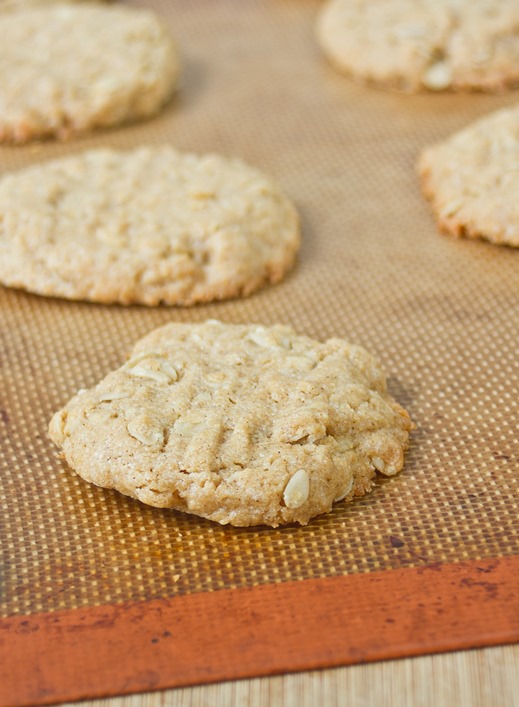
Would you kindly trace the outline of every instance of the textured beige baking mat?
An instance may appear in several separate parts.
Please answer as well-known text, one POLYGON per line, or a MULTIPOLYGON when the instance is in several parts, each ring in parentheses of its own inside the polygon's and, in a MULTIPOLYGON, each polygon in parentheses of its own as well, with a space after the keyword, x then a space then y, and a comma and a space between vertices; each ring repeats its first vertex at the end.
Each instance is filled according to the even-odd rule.
POLYGON ((237 155, 275 177, 298 205, 303 219, 303 246, 296 268, 283 283, 246 299, 187 309, 102 306, 49 299, 0 288, 0 334, 1 536, 3 551, 0 615, 10 616, 340 575, 515 555, 519 549, 517 526, 519 363, 519 252, 479 242, 458 241, 438 234, 431 212, 419 193, 414 164, 420 149, 486 113, 519 100, 519 96, 402 96, 357 86, 327 67, 314 42, 313 22, 320 3, 306 0, 211 0, 192 2, 157 1, 146 3, 162 15, 179 41, 185 68, 180 92, 164 113, 152 121, 64 143, 0 149, 1 173, 102 144, 125 149, 139 144, 168 142, 183 150, 237 155), (344 337, 379 355, 389 374, 390 390, 417 423, 404 472, 397 478, 378 482, 372 494, 301 527, 242 529, 224 527, 173 511, 152 509, 121 495, 88 485, 67 469, 46 437, 48 419, 78 388, 89 387, 122 362, 136 338, 168 321, 201 321, 211 317, 228 322, 287 323, 313 338, 344 337))

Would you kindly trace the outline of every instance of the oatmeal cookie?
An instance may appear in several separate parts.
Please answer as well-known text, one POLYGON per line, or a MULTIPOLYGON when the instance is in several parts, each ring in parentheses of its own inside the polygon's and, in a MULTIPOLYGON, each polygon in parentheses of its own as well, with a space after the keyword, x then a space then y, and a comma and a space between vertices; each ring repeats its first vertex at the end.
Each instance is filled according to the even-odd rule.
POLYGON ((519 3, 514 0, 329 0, 322 9, 317 24, 318 40, 325 54, 335 67, 362 82, 406 92, 455 90, 453 91, 498 91, 519 85, 519 3))
POLYGON ((51 5, 62 4, 69 4, 85 2, 96 2, 111 1, 109 0, 0 0, 0 11, 18 11, 35 7, 50 7, 51 5))
POLYGON ((481 238, 497 244, 519 247, 519 205, 517 201, 519 190, 519 106, 498 111, 470 125, 442 143, 424 150, 419 161, 419 169, 424 193, 431 201, 441 229, 445 232, 458 237, 481 238))
POLYGON ((148 117, 156 114, 171 96, 179 73, 179 62, 175 46, 169 32, 153 13, 149 11, 92 3, 54 5, 0 13, 0 141, 22 143, 36 138, 63 137, 97 128, 106 127, 148 117))
POLYGON ((114 488, 149 505, 180 510, 226 524, 245 526, 264 524, 272 526, 294 522, 305 524, 314 516, 330 511, 334 502, 349 501, 370 491, 377 471, 389 477, 402 470, 411 424, 408 414, 387 392, 385 375, 376 359, 363 349, 336 338, 323 343, 298 335, 287 326, 229 325, 210 321, 200 324, 170 324, 153 331, 137 343, 127 363, 110 374, 93 389, 80 392, 50 421, 50 435, 71 467, 84 479, 105 488, 114 488))
POLYGON ((0 282, 40 294, 105 303, 190 305, 199 302, 248 295, 265 283, 279 281, 292 265, 299 245, 299 219, 294 206, 269 178, 238 160, 212 155, 199 156, 178 152, 166 145, 140 148, 125 152, 101 149, 31 167, 0 180, 0 282))

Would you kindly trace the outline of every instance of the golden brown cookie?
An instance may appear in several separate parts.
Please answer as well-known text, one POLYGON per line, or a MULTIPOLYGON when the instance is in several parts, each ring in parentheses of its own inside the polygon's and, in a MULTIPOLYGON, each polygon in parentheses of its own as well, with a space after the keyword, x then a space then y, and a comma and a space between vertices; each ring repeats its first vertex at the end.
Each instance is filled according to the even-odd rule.
POLYGON ((331 510, 333 503, 362 495, 370 490, 377 471, 389 477, 401 471, 411 425, 407 412, 387 393, 385 376, 378 362, 363 349, 336 338, 320 343, 283 326, 231 325, 210 321, 200 324, 171 324, 153 331, 136 344, 128 362, 90 390, 78 393, 50 422, 50 435, 71 467, 86 480, 106 488, 114 488, 151 506, 174 508, 222 523, 240 526, 306 523, 313 517, 331 510))
POLYGON ((496 91, 517 86, 519 82, 519 3, 515 0, 328 0, 319 14, 317 29, 318 40, 325 54, 336 67, 359 81, 405 92, 452 90, 457 91, 473 90, 496 91))
POLYGON ((71 4, 85 2, 102 2, 105 0, 0 0, 0 11, 18 11, 38 7, 43 8, 58 4, 71 4))
POLYGON ((36 138, 59 137, 149 117, 158 112, 172 94, 179 72, 179 63, 175 47, 169 32, 153 13, 145 10, 91 3, 53 5, 0 14, 0 141, 20 143, 36 138))
POLYGON ((482 238, 497 244, 519 247, 519 205, 517 199, 519 192, 519 106, 494 113, 470 125, 442 143, 424 150, 419 161, 419 167, 424 193, 431 201, 441 229, 446 232, 457 237, 482 238))
POLYGON ((0 282, 40 294, 107 303, 156 305, 162 303, 183 305, 250 294, 264 284, 278 282, 293 264, 300 240, 299 218, 293 205, 270 179, 242 162, 213 155, 200 156, 180 153, 167 145, 139 148, 131 151, 95 150, 25 169, 0 180, 0 282))

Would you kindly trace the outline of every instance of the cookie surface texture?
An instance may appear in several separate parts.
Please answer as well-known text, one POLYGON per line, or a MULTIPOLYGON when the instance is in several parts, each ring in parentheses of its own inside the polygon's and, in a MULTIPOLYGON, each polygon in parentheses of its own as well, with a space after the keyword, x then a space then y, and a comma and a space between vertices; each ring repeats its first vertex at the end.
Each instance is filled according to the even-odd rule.
POLYGON ((138 148, 127 153, 100 149, 38 165, 0 179, 0 281, 9 286, 23 288, 39 294, 108 303, 157 305, 161 303, 188 305, 198 302, 249 294, 267 282, 277 282, 292 265, 300 242, 298 215, 293 205, 270 179, 244 163, 214 155, 200 156, 179 152, 168 146, 138 148))
POLYGON ((298 335, 287 326, 229 325, 210 321, 200 324, 169 324, 152 332, 137 343, 128 362, 89 391, 80 392, 51 421, 49 431, 69 465, 83 478, 105 488, 113 488, 152 506, 174 508, 222 523, 240 526, 306 523, 314 516, 330 511, 333 503, 369 492, 376 470, 390 477, 401 470, 411 424, 406 411, 387 394, 385 377, 377 361, 363 349, 336 338, 323 343, 298 335))
POLYGON ((496 244, 519 247, 519 205, 517 199, 519 191, 519 107, 499 111, 475 122, 442 143, 424 150, 419 161, 419 169, 424 193, 430 199, 442 231, 458 237, 482 238, 496 244))
POLYGON ((406 92, 454 90, 459 91, 469 90, 497 91, 517 86, 519 82, 519 3, 515 0, 382 0, 328 0, 318 17, 317 38, 326 56, 336 68, 361 82, 406 92))
POLYGON ((96 128, 111 126, 148 117, 158 112, 171 95, 180 72, 177 52, 169 32, 153 13, 143 10, 92 3, 74 3, 0 13, 0 141, 20 143, 33 139, 56 136, 64 137, 96 128))

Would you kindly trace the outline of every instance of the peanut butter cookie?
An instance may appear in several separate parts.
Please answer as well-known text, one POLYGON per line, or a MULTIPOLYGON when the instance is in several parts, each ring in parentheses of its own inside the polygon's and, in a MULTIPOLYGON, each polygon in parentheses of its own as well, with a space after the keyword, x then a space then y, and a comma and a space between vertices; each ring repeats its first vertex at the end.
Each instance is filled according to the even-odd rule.
POLYGON ((519 82, 519 3, 515 0, 329 0, 320 12, 317 28, 318 40, 327 57, 336 67, 359 81, 406 92, 455 90, 453 91, 497 91, 517 86, 519 82))
POLYGON ((0 141, 22 143, 36 138, 63 137, 97 128, 106 127, 151 116, 158 112, 172 94, 179 72, 177 52, 170 34, 154 14, 148 11, 93 3, 76 3, 33 8, 0 14, 0 141))
POLYGON ((247 295, 266 283, 279 281, 292 265, 299 245, 299 220, 294 206, 270 179, 238 160, 230 160, 214 155, 199 156, 180 153, 168 146, 138 148, 128 152, 97 150, 35 166, 0 179, 0 282, 41 294, 106 303, 191 305, 197 302, 247 295))
POLYGON ((430 199, 442 230, 456 237, 481 238, 497 244, 519 247, 519 205, 517 199, 519 191, 519 107, 496 112, 470 125, 442 143, 424 150, 419 161, 419 170, 425 195, 430 199))
POLYGON ((333 503, 365 494, 371 489, 376 472, 392 477, 402 469, 411 424, 408 414, 387 392, 385 376, 378 363, 367 351, 337 338, 320 343, 283 326, 230 325, 211 320, 201 324, 169 324, 152 332, 137 343, 128 362, 90 390, 78 393, 50 422, 50 437, 62 450, 67 463, 84 479, 106 488, 113 488, 152 506, 174 508, 222 523, 243 526, 265 524, 273 526, 294 522, 305 524, 314 516, 330 511, 333 503))
POLYGON ((71 4, 85 2, 102 2, 105 0, 0 0, 0 11, 17 11, 35 7, 50 7, 51 5, 62 4, 71 4))

